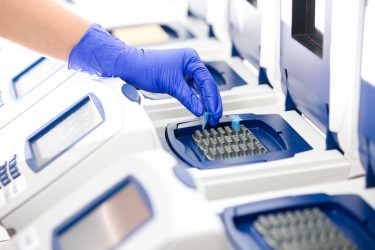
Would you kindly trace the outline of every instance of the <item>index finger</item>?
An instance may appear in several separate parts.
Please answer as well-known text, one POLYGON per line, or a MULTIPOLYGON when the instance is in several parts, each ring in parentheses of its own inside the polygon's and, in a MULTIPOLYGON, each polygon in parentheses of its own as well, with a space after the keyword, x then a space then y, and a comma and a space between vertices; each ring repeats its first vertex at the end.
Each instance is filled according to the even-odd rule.
POLYGON ((211 113, 208 123, 213 126, 217 125, 222 115, 223 110, 222 109, 222 101, 220 93, 214 80, 212 76, 206 67, 200 59, 189 63, 187 67, 187 72, 194 80, 194 84, 206 111, 211 113))

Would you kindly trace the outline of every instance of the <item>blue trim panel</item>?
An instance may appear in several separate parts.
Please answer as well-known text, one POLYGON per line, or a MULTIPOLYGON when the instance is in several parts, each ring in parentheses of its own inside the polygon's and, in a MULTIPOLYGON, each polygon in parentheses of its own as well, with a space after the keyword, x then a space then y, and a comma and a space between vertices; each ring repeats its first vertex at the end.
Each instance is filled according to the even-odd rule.
MULTIPOLYGON (((292 27, 281 21, 281 52, 280 64, 282 75, 282 85, 284 93, 287 98, 286 107, 287 110, 294 109, 302 113, 308 118, 320 129, 324 132, 327 132, 329 123, 328 121, 329 113, 328 107, 329 103, 330 69, 329 65, 330 61, 331 27, 331 0, 325 1, 325 29, 323 47, 323 57, 321 58, 305 47, 298 41, 292 37, 292 27)), ((290 13, 292 16, 292 9, 290 13)))
POLYGON ((360 249, 375 249, 375 210, 360 197, 355 195, 340 195, 332 196, 321 194, 314 194, 284 197, 261 201, 238 206, 225 209, 221 216, 226 228, 227 234, 231 242, 234 249, 248 249, 271 250, 263 238, 257 231, 254 226, 254 222, 259 216, 274 213, 283 212, 300 209, 312 208, 316 207, 322 210, 337 227, 347 237, 360 249))
POLYGON ((360 159, 362 164, 366 171, 366 187, 375 187, 375 119, 374 110, 375 90, 375 86, 368 82, 363 79, 361 83, 360 98, 360 103, 359 122, 358 126, 359 132, 359 147, 360 159))
POLYGON ((192 189, 195 189, 196 191, 197 187, 196 184, 194 180, 190 174, 190 173, 185 170, 187 169, 181 166, 175 166, 173 169, 173 171, 175 175, 183 184, 192 189))
POLYGON ((261 67, 259 68, 258 83, 261 84, 266 84, 272 88, 273 88, 273 87, 270 82, 267 74, 267 69, 263 67, 261 67))
POLYGON ((326 149, 328 150, 335 149, 339 151, 343 154, 344 154, 344 152, 341 148, 339 144, 338 137, 338 136, 336 132, 327 131, 326 138, 326 149))
MULTIPOLYGON (((169 124, 165 130, 165 138, 171 150, 190 167, 195 167, 201 169, 208 169, 219 168, 252 163, 273 161, 291 157, 298 153, 310 150, 312 147, 278 114, 261 115, 251 114, 241 114, 236 116, 253 133, 268 150, 269 152, 261 155, 257 155, 246 157, 241 157, 230 159, 210 161, 206 159, 192 139, 192 136, 195 130, 201 130, 201 121, 197 120, 181 123, 177 123, 169 124)), ((231 116, 223 116, 220 122, 219 126, 231 126, 231 116)))
POLYGON ((239 52, 234 45, 233 43, 231 46, 231 57, 238 57, 242 59, 243 59, 243 56, 242 58, 239 52))
MULTIPOLYGON (((14 99, 18 99, 20 98, 17 93, 16 88, 16 84, 17 84, 19 79, 23 77, 23 76, 27 74, 41 63, 48 59, 44 57, 41 57, 38 59, 26 68, 21 72, 14 77, 13 77, 11 81, 12 85, 11 90, 11 95, 14 99)), ((62 68, 65 66, 63 65, 62 64, 59 68, 47 75, 37 84, 36 84, 34 88, 30 89, 25 95, 30 92, 37 87, 37 86, 45 81, 62 68)))
POLYGON ((212 25, 209 25, 208 34, 208 36, 212 38, 216 38, 216 36, 212 25))
POLYGON ((129 100, 136 103, 140 104, 141 100, 138 92, 136 88, 129 84, 123 84, 122 88, 121 86, 121 91, 124 96, 129 100))
POLYGON ((235 87, 242 86, 247 84, 245 80, 236 73, 226 62, 222 61, 214 61, 210 62, 205 62, 205 65, 213 77, 220 91, 226 91, 231 89, 235 87))
POLYGON ((130 184, 134 185, 142 198, 145 205, 148 210, 150 216, 147 220, 142 223, 139 227, 135 229, 126 236, 119 244, 120 245, 127 239, 136 232, 154 216, 154 211, 153 211, 151 202, 144 188, 133 176, 129 175, 125 179, 118 183, 108 190, 99 196, 88 204, 82 209, 74 215, 73 215, 59 226, 53 230, 52 243, 52 250, 62 250, 59 244, 59 237, 71 228, 82 219, 93 211, 99 206, 115 195, 117 193, 125 188, 130 184))
POLYGON ((193 17, 194 15, 190 8, 189 7, 187 14, 189 17, 193 17))
POLYGON ((35 172, 38 172, 49 165, 52 162, 58 158, 63 154, 93 131, 105 121, 105 115, 104 108, 100 101, 93 93, 90 93, 78 101, 70 107, 57 116, 51 120, 37 131, 31 135, 26 139, 25 146, 25 154, 26 162, 31 169, 35 172), (98 124, 89 131, 78 138, 69 146, 50 159, 45 163, 39 166, 37 162, 35 154, 32 148, 33 142, 37 140, 43 136, 80 108, 88 102, 92 102, 94 104, 102 119, 98 124))

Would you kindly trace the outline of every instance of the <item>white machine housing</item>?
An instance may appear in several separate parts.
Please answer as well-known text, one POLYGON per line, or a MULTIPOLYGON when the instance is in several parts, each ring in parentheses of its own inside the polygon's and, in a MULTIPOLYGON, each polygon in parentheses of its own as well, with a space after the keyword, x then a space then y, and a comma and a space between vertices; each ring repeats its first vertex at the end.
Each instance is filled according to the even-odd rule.
MULTIPOLYGON (((69 8, 93 22, 97 23, 109 30, 124 28, 123 33, 127 33, 126 28, 131 28, 132 37, 134 35, 135 29, 142 34, 142 27, 161 24, 165 25, 176 24, 185 27, 195 37, 190 39, 184 40, 178 39, 167 42, 167 46, 164 44, 148 46, 142 44, 142 47, 153 48, 168 48, 192 47, 198 50, 200 54, 209 54, 216 53, 229 54, 229 44, 226 42, 226 46, 213 37, 209 37, 210 31, 210 23, 207 22, 212 20, 211 13, 208 18, 207 6, 210 1, 206 0, 200 2, 200 3, 192 1, 191 3, 186 0, 164 0, 160 1, 144 0, 135 2, 133 1, 112 1, 108 2, 79 0, 73 2, 73 4, 64 4, 69 8), (192 10, 193 15, 188 15, 188 8, 192 10)), ((225 20, 226 0, 213 1, 217 11, 214 16, 221 20, 225 20)), ((225 21, 219 21, 220 28, 217 32, 220 39, 224 39, 225 35, 225 21)))
MULTIPOLYGON (((203 0, 199 1, 195 0, 188 0, 188 11, 186 16, 181 20, 181 24, 185 27, 195 36, 194 38, 157 45, 147 46, 144 48, 162 49, 191 47, 195 49, 201 57, 206 59, 226 56, 230 56, 230 43, 228 35, 227 19, 228 17, 228 0, 203 0)), ((166 24, 174 22, 168 21, 166 24)))
MULTIPOLYGON (((66 249, 60 245, 59 238, 54 238, 58 232, 57 228, 76 215, 84 221, 85 215, 82 216, 82 211, 85 207, 89 207, 105 193, 123 180, 130 177, 138 182, 140 188, 144 191, 141 198, 144 203, 149 203, 149 216, 145 219, 143 208, 138 205, 138 209, 133 208, 134 214, 117 214, 126 211, 132 211, 125 199, 121 204, 129 209, 115 209, 109 205, 105 207, 112 211, 111 216, 131 216, 134 221, 138 217, 143 218, 143 223, 139 223, 135 228, 130 225, 128 230, 129 234, 121 239, 117 245, 105 246, 113 249, 214 249, 228 249, 224 229, 219 219, 208 207, 203 198, 194 189, 183 184, 175 175, 175 161, 166 153, 157 150, 152 152, 146 152, 134 155, 128 158, 119 157, 97 173, 95 177, 90 180, 84 181, 82 186, 66 197, 42 215, 34 220, 26 227, 17 233, 10 244, 9 248, 28 250, 45 249, 66 249)), ((71 239, 69 249, 86 249, 80 241, 89 239, 98 246, 103 247, 102 242, 95 241, 93 231, 101 230, 97 227, 84 229, 81 225, 80 229, 76 230, 75 236, 80 238, 71 239)), ((119 239, 120 226, 113 223, 117 219, 104 218, 106 228, 110 227, 108 237, 119 239)), ((86 164, 106 164, 106 160, 100 159, 85 159, 86 164)), ((128 199, 134 200, 134 196, 128 195, 128 199)), ((66 244, 67 240, 60 240, 66 244)))
MULTIPOLYGON (((374 62, 375 49, 372 45, 375 40, 372 30, 374 15, 370 15, 375 12, 375 1, 367 2, 363 1, 346 1, 340 8, 336 7, 332 17, 335 27, 332 31, 334 35, 332 40, 336 46, 331 54, 339 53, 339 49, 347 48, 348 60, 340 60, 333 55, 331 65, 333 73, 330 79, 340 78, 345 88, 339 88, 334 80, 331 89, 334 105, 342 104, 349 115, 354 110, 360 110, 360 102, 361 92, 365 91, 361 82, 361 77, 370 84, 375 82, 375 75, 371 66, 374 62), (352 77, 348 79, 341 79, 343 72, 338 73, 339 65, 346 68, 346 69, 352 77), (365 34, 343 39, 348 30, 357 34, 365 34), (351 89, 354 89, 349 95, 356 98, 348 98, 347 92, 351 89), (345 96, 341 99, 337 98, 338 95, 345 96)), ((366 183, 366 178, 362 176, 350 180, 290 189, 272 191, 263 193, 212 201, 210 205, 217 213, 221 213, 225 208, 236 206, 240 204, 255 202, 285 196, 292 196, 304 194, 321 193, 325 193, 330 195, 345 194, 354 194, 360 196, 371 206, 375 209, 375 190, 372 183, 366 183)), ((367 122, 371 124, 373 116, 360 117, 354 112, 356 118, 352 122, 355 126, 356 130, 351 132, 357 135, 350 140, 356 140, 355 145, 351 145, 353 152, 359 155, 361 149, 358 144, 358 127, 359 119, 363 120, 362 124, 367 122)), ((367 178, 373 178, 374 162, 367 162, 368 166, 363 166, 363 168, 367 167, 367 178)), ((332 4, 339 6, 339 3, 332 4)))
POLYGON ((136 25, 146 23, 158 23, 174 21, 181 21, 186 16, 187 8, 187 0, 159 0, 161 1, 143 0, 136 1, 128 0, 122 1, 112 0, 106 1, 96 0, 92 1, 88 0, 78 0, 70 1, 60 0, 60 2, 68 8, 91 21, 99 24, 103 27, 116 27, 126 25, 136 25))
POLYGON ((2 183, 0 191, 0 219, 4 226, 17 229, 38 215, 65 195, 68 190, 72 191, 80 185, 83 179, 88 179, 106 165, 97 164, 86 166, 80 163, 86 158, 98 157, 108 162, 120 155, 125 155, 140 151, 159 147, 155 132, 151 122, 138 103, 129 100, 120 92, 124 82, 116 78, 101 80, 93 80, 85 74, 79 73, 68 80, 62 85, 5 127, 0 131, 1 143, 1 177, 2 183), (78 107, 85 100, 85 105, 78 107))
POLYGON ((44 58, 37 54, 19 46, 9 42, 4 42, 4 47, 1 53, 1 58, 0 63, 3 70, 0 74, 0 97, 1 101, 0 108, 0 127, 1 129, 39 101, 60 85, 76 72, 72 70, 68 70, 64 63, 51 59, 44 58))

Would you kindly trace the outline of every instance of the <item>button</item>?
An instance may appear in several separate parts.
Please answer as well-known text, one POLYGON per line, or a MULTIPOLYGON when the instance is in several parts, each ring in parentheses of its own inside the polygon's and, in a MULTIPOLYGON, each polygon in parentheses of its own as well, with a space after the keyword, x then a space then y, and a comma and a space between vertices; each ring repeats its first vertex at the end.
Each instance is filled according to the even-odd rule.
POLYGON ((2 179, 0 180, 3 185, 6 186, 11 182, 9 178, 5 178, 7 179, 2 179))
POLYGON ((0 176, 6 174, 7 173, 7 169, 5 168, 1 169, 0 170, 0 176))
POLYGON ((7 162, 4 162, 4 163, 0 165, 0 173, 2 170, 6 170, 7 162))
POLYGON ((122 92, 124 96, 128 98, 130 101, 135 102, 139 104, 140 104, 141 100, 141 99, 136 88, 129 84, 124 84, 121 89, 122 92))
POLYGON ((9 168, 15 167, 17 164, 16 159, 11 159, 9 162, 9 168))
POLYGON ((13 179, 14 179, 18 178, 21 174, 17 171, 11 174, 11 175, 13 179))
POLYGON ((9 169, 10 174, 13 174, 14 172, 18 172, 18 168, 16 166, 9 169))
POLYGON ((8 174, 6 173, 0 175, 0 180, 2 180, 6 178, 8 178, 8 174))

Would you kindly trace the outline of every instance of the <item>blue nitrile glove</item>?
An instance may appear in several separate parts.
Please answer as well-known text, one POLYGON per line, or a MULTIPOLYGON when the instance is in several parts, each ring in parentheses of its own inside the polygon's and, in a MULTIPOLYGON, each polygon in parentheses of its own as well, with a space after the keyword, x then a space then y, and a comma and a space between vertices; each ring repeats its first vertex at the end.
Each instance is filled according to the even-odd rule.
POLYGON ((213 126, 217 124, 222 115, 222 104, 220 94, 212 76, 200 59, 195 50, 191 49, 147 50, 139 49, 127 45, 113 36, 96 24, 93 24, 73 49, 69 57, 69 68, 83 71, 105 77, 120 77, 128 83, 139 89, 157 93, 166 93, 176 98, 189 110, 198 117, 202 115, 204 111, 211 112, 209 124, 213 126))

